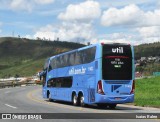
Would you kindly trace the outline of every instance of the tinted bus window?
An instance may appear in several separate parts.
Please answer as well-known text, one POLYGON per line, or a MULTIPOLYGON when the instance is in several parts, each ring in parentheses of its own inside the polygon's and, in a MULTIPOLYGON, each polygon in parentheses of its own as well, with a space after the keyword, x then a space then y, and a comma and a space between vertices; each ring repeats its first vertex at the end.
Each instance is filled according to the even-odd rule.
POLYGON ((50 68, 52 68, 48 70, 50 71, 52 69, 60 68, 64 67, 77 65, 89 63, 93 61, 94 61, 95 57, 96 49, 96 47, 92 47, 84 50, 78 51, 77 51, 69 53, 53 58, 50 62, 50 68))
POLYGON ((47 87, 51 87, 64 88, 68 88, 72 86, 72 77, 58 77, 60 78, 56 78, 50 79, 47 83, 47 87))
POLYGON ((77 51, 75 55, 75 65, 78 65, 84 63, 82 61, 81 52, 79 51, 77 51))
POLYGON ((71 53, 69 55, 69 66, 71 66, 75 65, 75 52, 71 53))
POLYGON ((46 70, 48 67, 49 59, 50 58, 46 59, 44 66, 44 68, 42 69, 46 70))
POLYGON ((68 66, 68 61, 69 57, 68 59, 68 54, 64 54, 66 55, 63 55, 63 59, 64 67, 68 66))
POLYGON ((56 60, 56 65, 57 67, 55 68, 60 68, 61 66, 60 57, 57 57, 56 60))
POLYGON ((72 86, 72 77, 64 77, 66 78, 62 78, 61 81, 61 87, 64 88, 68 88, 72 86))
POLYGON ((132 78, 132 56, 131 49, 130 45, 115 45, 107 44, 103 46, 103 52, 102 69, 102 75, 103 79, 108 80, 131 80, 132 78))
POLYGON ((52 69, 55 69, 56 67, 56 58, 53 58, 51 61, 51 65, 52 69))
POLYGON ((92 62, 93 60, 94 62, 96 50, 96 47, 92 47, 81 51, 80 54, 81 52, 81 59, 83 64, 92 62))

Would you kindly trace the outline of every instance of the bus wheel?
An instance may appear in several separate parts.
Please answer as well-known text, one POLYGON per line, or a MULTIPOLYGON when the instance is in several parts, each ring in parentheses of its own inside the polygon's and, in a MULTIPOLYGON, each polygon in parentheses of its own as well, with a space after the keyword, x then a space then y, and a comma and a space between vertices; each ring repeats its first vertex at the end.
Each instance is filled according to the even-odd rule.
POLYGON ((51 94, 49 92, 49 97, 48 98, 51 103, 53 101, 51 97, 51 94))
POLYGON ((111 109, 115 109, 117 104, 110 104, 109 107, 111 109))
POLYGON ((78 99, 76 95, 77 94, 74 94, 72 100, 74 106, 77 106, 78 104, 78 99))
POLYGON ((80 97, 79 101, 80 99, 80 105, 81 107, 85 107, 86 105, 84 102, 84 97, 81 93, 80 97))

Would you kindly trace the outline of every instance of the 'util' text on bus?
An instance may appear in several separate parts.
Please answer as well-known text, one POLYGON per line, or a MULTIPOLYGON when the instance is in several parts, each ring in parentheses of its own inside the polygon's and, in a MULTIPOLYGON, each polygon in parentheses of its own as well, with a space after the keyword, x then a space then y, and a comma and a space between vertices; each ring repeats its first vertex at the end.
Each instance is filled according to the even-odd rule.
POLYGON ((112 52, 115 53, 123 53, 123 47, 120 47, 116 48, 112 48, 112 52))

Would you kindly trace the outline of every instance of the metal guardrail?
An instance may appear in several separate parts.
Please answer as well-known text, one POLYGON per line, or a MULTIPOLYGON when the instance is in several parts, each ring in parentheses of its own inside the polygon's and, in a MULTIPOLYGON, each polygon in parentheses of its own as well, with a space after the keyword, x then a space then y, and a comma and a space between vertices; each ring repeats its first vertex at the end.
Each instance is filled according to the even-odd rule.
POLYGON ((36 84, 36 82, 34 81, 23 82, 15 81, 0 81, 0 88, 13 87, 25 85, 29 85, 36 84))

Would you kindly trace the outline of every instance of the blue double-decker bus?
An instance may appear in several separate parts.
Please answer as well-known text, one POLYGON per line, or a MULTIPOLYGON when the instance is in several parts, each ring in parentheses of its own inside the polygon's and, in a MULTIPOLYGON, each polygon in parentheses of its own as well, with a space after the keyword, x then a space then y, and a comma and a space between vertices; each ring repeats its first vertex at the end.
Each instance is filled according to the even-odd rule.
POLYGON ((49 99, 49 101, 56 100, 72 102, 75 106, 79 105, 84 106, 88 104, 96 104, 100 107, 108 106, 111 108, 115 108, 117 104, 129 103, 134 101, 135 77, 134 74, 135 70, 134 61, 134 50, 132 45, 126 44, 121 44, 117 43, 109 44, 100 43, 91 45, 81 48, 53 56, 47 59, 45 63, 43 72, 40 74, 43 78, 43 91, 42 89, 43 98, 49 99))

